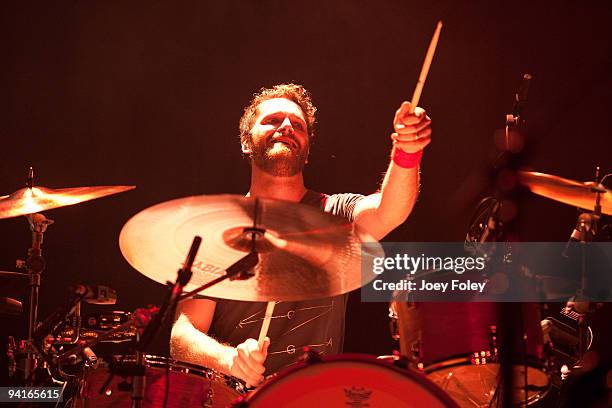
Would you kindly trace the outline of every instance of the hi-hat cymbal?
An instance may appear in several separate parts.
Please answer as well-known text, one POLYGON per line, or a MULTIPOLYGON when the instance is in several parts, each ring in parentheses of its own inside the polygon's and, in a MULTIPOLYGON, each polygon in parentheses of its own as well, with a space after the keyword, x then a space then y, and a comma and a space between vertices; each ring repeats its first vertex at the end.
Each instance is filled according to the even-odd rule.
POLYGON ((132 217, 122 229, 119 241, 123 255, 133 267, 146 276, 160 283, 175 280, 177 270, 184 260, 194 236, 201 236, 203 241, 193 267, 193 278, 184 290, 192 290, 224 274, 226 269, 247 254, 251 248, 251 234, 243 230, 254 227, 259 230, 255 245, 260 261, 254 269, 256 275, 246 280, 226 280, 204 291, 203 295, 220 298, 249 301, 278 301, 315 299, 341 294, 359 288, 373 278, 372 273, 361 273, 361 261, 370 256, 381 256, 382 250, 379 245, 368 246, 362 255, 361 242, 377 242, 368 234, 343 218, 327 214, 312 206, 276 200, 248 198, 230 195, 188 197, 165 202, 146 209, 132 217))
POLYGON ((0 219, 8 218, 35 213, 61 207, 67 206, 134 189, 136 186, 101 186, 54 189, 34 186, 20 189, 10 195, 0 197, 0 219))
POLYGON ((612 215, 612 191, 607 189, 600 184, 596 184, 593 182, 580 182, 551 175, 537 172, 521 171, 518 173, 519 181, 530 189, 533 193, 567 204, 592 211, 594 211, 596 196, 596 192, 600 192, 600 201, 602 213, 612 215))

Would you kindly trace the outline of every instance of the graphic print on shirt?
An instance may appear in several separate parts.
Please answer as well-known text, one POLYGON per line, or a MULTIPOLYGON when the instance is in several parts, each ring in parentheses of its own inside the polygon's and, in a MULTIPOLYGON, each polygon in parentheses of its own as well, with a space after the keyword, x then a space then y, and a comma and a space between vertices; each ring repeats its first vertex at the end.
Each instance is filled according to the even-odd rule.
MULTIPOLYGON (((334 300, 330 300, 329 304, 325 305, 306 307, 302 307, 294 310, 290 310, 283 314, 272 314, 271 326, 275 320, 282 319, 295 320, 295 324, 279 335, 275 341, 282 341, 283 337, 299 329, 308 329, 308 325, 312 323, 331 312, 334 306, 334 300)), ((330 337, 319 344, 305 344, 301 345, 289 344, 283 349, 276 351, 269 351, 268 355, 281 354, 293 354, 304 347, 312 348, 320 352, 325 354, 325 350, 333 345, 332 337, 330 337)), ((240 320, 235 328, 242 329, 251 324, 260 324, 264 321, 266 307, 251 315, 240 320)), ((278 301, 274 303, 276 312, 276 306, 283 302, 278 301)))

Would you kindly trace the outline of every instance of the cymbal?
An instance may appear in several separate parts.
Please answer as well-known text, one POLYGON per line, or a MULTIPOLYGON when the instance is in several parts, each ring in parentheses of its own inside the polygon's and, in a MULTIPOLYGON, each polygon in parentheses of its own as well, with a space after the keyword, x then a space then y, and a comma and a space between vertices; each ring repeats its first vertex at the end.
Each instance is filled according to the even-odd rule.
POLYGON ((596 184, 593 182, 580 182, 551 175, 537 172, 519 171, 518 176, 520 182, 525 185, 534 193, 566 204, 593 211, 596 199, 596 192, 600 192, 601 211, 605 214, 612 215, 612 191, 607 189, 600 184, 596 184))
POLYGON ((9 315, 21 315, 23 312, 23 306, 21 302, 15 299, 7 297, 0 297, 0 314, 9 315))
POLYGON ((51 209, 72 205, 102 197, 134 189, 136 186, 101 186, 54 189, 34 186, 20 189, 10 195, 0 197, 0 219, 8 218, 45 211, 51 209))
POLYGON ((226 280, 200 293, 212 297, 248 301, 279 301, 316 299, 342 294, 358 288, 373 279, 373 272, 361 272, 361 261, 367 262, 367 257, 384 255, 381 247, 369 234, 343 218, 325 213, 315 207, 297 203, 265 199, 247 198, 235 195, 188 196, 162 203, 141 211, 127 222, 120 233, 119 244, 124 257, 138 271, 156 282, 175 281, 177 270, 184 260, 195 235, 201 236, 203 240, 192 269, 193 276, 185 291, 192 290, 224 274, 226 269, 249 253, 252 244, 251 233, 244 230, 254 227, 258 229, 254 246, 259 254, 259 263, 254 269, 255 276, 245 280, 226 280), (361 242, 373 242, 364 249, 362 256, 361 242))

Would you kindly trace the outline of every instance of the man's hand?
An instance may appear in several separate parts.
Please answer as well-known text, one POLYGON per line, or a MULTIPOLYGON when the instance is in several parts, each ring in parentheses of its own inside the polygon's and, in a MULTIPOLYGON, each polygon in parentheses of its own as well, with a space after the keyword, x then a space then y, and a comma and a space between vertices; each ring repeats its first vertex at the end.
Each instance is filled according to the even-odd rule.
POLYGON ((422 108, 416 107, 414 114, 409 112, 411 105, 409 102, 403 102, 399 109, 396 111, 393 123, 395 132, 391 136, 394 146, 408 153, 414 153, 423 150, 431 141, 431 120, 422 108))
POLYGON ((264 363, 266 359, 270 340, 267 336, 262 349, 259 349, 257 340, 250 338, 240 344, 234 349, 229 362, 229 374, 243 380, 246 382, 247 387, 255 386, 261 383, 264 379, 263 375, 265 371, 264 363))

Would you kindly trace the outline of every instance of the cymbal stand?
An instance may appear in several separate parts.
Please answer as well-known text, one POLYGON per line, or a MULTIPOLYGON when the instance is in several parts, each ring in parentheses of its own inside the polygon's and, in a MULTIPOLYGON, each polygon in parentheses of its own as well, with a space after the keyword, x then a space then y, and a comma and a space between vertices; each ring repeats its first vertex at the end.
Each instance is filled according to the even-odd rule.
POLYGON ((28 257, 25 263, 17 261, 19 265, 27 268, 29 279, 30 292, 28 322, 28 337, 29 351, 28 349, 25 370, 25 377, 27 386, 32 386, 34 380, 32 374, 35 368, 35 354, 33 348, 33 336, 36 328, 39 298, 39 291, 42 271, 45 269, 45 262, 42 253, 43 235, 49 225, 51 225, 54 221, 46 218, 44 215, 37 213, 26 215, 32 234, 32 246, 28 250, 28 257))
MULTIPOLYGON (((577 300, 584 296, 584 292, 586 288, 587 260, 587 243, 593 240, 597 234, 598 228, 598 223, 601 218, 601 193, 599 175, 600 177, 600 167, 597 165, 595 175, 595 185, 592 190, 595 191, 595 203, 593 212, 581 214, 578 219, 577 229, 579 233, 578 239, 580 243, 581 251, 581 285, 576 294, 577 300)), ((586 342, 586 332, 588 328, 588 312, 579 318, 578 323, 578 333, 579 339, 578 356, 581 361, 587 351, 586 342)), ((571 238, 576 238, 573 233, 571 238)))
MULTIPOLYGON (((587 243, 593 241, 597 234, 598 228, 598 223, 601 218, 601 193, 606 191, 601 184, 600 175, 600 167, 597 165, 595 175, 595 182, 592 187, 592 191, 595 192, 595 197, 594 212, 589 212, 581 213, 578 217, 577 223, 562 255, 568 258, 568 252, 571 242, 578 242, 580 246, 580 252, 581 264, 580 268, 581 278, 580 286, 574 297, 574 301, 589 300, 585 296, 584 292, 586 288, 587 281, 586 277, 587 271, 587 243)), ((591 312, 590 308, 586 312, 577 314, 578 332, 578 359, 571 369, 565 365, 565 371, 562 371, 561 378, 564 383, 568 379, 574 369, 581 369, 583 362, 583 358, 586 353, 589 346, 587 343, 587 333, 589 329, 589 316, 591 312)))
POLYGON ((250 272, 259 262, 258 252, 252 251, 226 269, 226 274, 222 275, 191 291, 180 296, 179 303, 189 299, 198 293, 207 289, 227 279, 234 280, 236 279, 241 280, 248 279, 254 275, 250 272))
POLYGON ((132 394, 132 408, 141 408, 146 384, 145 367, 145 353, 151 342, 157 334, 159 330, 173 313, 183 289, 183 287, 190 281, 192 274, 191 268, 194 262, 200 245, 202 241, 201 237, 195 236, 185 262, 182 268, 178 270, 177 278, 174 284, 169 283, 170 289, 167 297, 163 305, 150 323, 146 327, 136 346, 136 372, 133 377, 132 394))
MULTIPOLYGON (((250 235, 251 245, 251 249, 249 253, 226 269, 226 274, 219 277, 181 296, 179 302, 189 299, 194 295, 209 288, 214 285, 227 279, 234 280, 244 280, 254 276, 253 269, 259 262, 259 256, 257 250, 257 240, 265 235, 265 229, 258 228, 260 211, 259 200, 255 199, 253 219, 253 227, 243 228, 243 234, 247 236, 250 235)), ((264 343, 269 327, 276 301, 268 301, 264 318, 258 339, 259 349, 263 348, 264 343)))
MULTIPOLYGON (((520 356, 523 360, 523 368, 524 372, 523 379, 525 387, 524 394, 524 401, 515 401, 514 394, 515 379, 513 372, 513 366, 519 355, 514 339, 520 334, 523 340, 522 347, 524 352, 526 345, 526 339, 523 324, 520 325, 520 330, 516 326, 517 306, 509 302, 500 303, 499 309, 500 323, 498 328, 500 349, 499 356, 500 364, 498 389, 496 389, 497 399, 496 403, 504 407, 511 407, 523 403, 527 406, 528 393, 526 387, 528 383, 527 373, 528 375, 527 362, 524 355, 520 356)), ((502 143, 502 149, 496 168, 500 171, 507 169, 514 171, 519 164, 525 141, 525 137, 522 130, 526 129, 526 123, 523 112, 527 102, 527 97, 531 81, 534 77, 526 72, 522 78, 521 84, 514 96, 514 102, 512 114, 506 114, 505 138, 502 143)), ((512 229, 516 227, 516 221, 505 220, 504 233, 500 235, 512 234, 512 229)), ((500 199, 513 201, 510 192, 500 191, 500 199)), ((494 217, 500 206, 495 206, 492 212, 494 217)), ((507 252, 504 256, 504 263, 508 263, 507 252)), ((512 251, 512 246, 505 245, 508 250, 512 251)), ((503 239, 508 242, 507 236, 503 239)))

